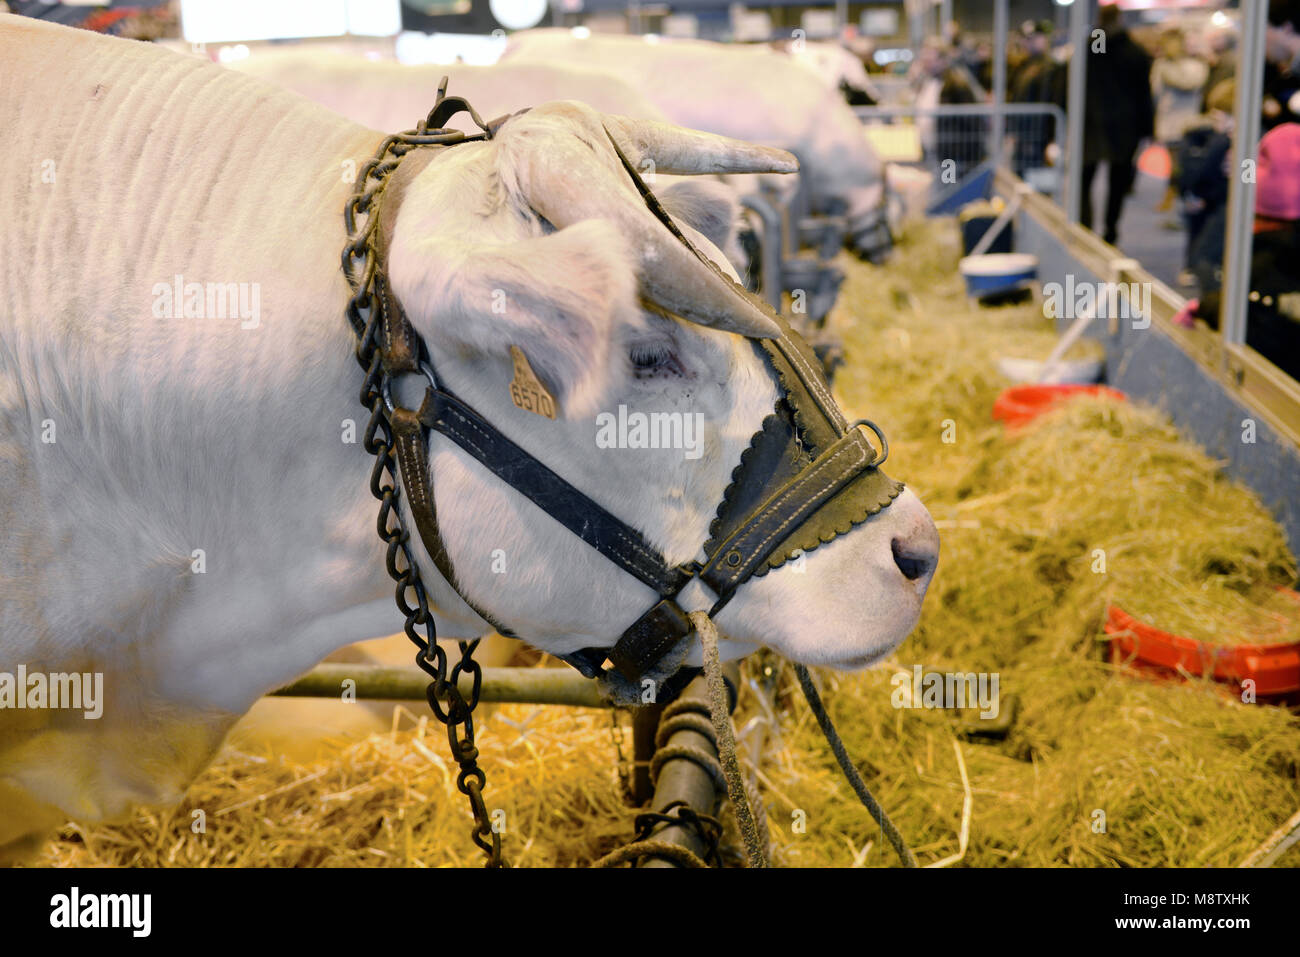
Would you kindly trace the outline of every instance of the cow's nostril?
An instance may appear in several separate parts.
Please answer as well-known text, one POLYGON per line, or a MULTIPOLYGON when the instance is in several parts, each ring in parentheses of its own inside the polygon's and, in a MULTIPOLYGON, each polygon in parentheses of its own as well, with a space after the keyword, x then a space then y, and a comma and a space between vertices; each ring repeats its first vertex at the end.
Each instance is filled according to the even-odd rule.
POLYGON ((895 537, 891 543, 891 552, 896 565, 908 581, 916 581, 929 575, 934 569, 937 562, 937 555, 934 550, 923 544, 914 544, 895 537))

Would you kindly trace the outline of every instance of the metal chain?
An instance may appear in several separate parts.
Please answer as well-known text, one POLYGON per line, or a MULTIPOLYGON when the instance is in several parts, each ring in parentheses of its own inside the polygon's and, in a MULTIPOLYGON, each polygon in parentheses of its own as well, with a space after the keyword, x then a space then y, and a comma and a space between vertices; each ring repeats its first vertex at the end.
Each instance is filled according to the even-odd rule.
POLYGON ((415 130, 388 135, 373 158, 358 172, 357 185, 344 210, 348 241, 342 253, 342 270, 353 292, 344 313, 357 338, 356 357, 365 374, 359 400, 371 413, 362 439, 365 450, 376 458, 370 477, 370 492, 381 502, 376 527, 379 537, 387 544, 386 569, 396 584, 395 601, 404 618, 404 634, 418 649, 415 663, 432 678, 425 695, 436 718, 446 726, 451 753, 460 768, 456 787, 468 798, 474 822, 470 837, 485 853, 487 867, 506 867, 499 834, 493 829, 482 793, 487 779, 477 762, 479 752, 474 743, 473 712, 478 703, 482 680, 482 669, 472 656, 480 640, 459 641, 460 660, 448 671, 448 655, 437 642, 436 628, 428 604, 427 593, 396 506, 399 494, 391 428, 384 409, 383 395, 389 376, 384 370, 377 341, 380 310, 375 307, 374 280, 379 266, 375 243, 379 223, 378 204, 389 179, 407 151, 424 146, 443 146, 481 137, 469 137, 458 131, 431 131, 423 121, 415 130), (469 676, 472 688, 467 699, 459 689, 460 677, 469 676))
POLYGON ((628 801, 633 800, 634 792, 632 781, 632 767, 626 756, 624 748, 625 737, 621 719, 621 709, 614 707, 610 707, 611 726, 610 735, 616 751, 616 769, 622 787, 624 799, 628 801))

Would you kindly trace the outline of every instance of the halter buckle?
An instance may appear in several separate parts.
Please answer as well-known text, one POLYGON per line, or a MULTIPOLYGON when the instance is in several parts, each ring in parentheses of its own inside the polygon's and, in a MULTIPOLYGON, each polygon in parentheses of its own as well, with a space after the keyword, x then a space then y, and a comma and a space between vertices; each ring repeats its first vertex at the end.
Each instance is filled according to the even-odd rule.
POLYGON ((863 426, 871 430, 879 440, 881 448, 879 456, 871 462, 870 468, 878 468, 887 460, 889 453, 888 441, 880 427, 870 420, 863 418, 853 422, 850 428, 854 429, 863 426))
MULTIPOLYGON (((387 375, 382 382, 381 393, 384 407, 390 418, 395 409, 395 405, 392 395, 392 384, 395 378, 387 375)), ((427 361, 421 360, 418 364, 419 372, 424 375, 430 387, 436 391, 441 388, 435 372, 427 361)))

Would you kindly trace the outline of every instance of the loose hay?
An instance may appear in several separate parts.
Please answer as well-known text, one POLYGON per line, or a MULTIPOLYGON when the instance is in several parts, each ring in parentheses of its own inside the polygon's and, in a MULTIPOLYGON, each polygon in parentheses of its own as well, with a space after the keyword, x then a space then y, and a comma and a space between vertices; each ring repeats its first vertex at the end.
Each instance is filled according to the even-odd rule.
MULTIPOLYGON (((945 671, 999 673, 1001 695, 1017 697, 1020 711, 1007 741, 964 745, 974 805, 965 865, 1235 865, 1300 805, 1300 722, 1284 708, 1241 704, 1204 683, 1154 683, 1103 662, 1105 606, 1114 601, 1127 608, 1213 590, 1254 598, 1295 583, 1296 568, 1278 524, 1250 492, 1227 480, 1199 448, 1181 439, 1160 412, 1135 405, 1085 398, 1055 410, 1012 439, 989 417, 994 399, 1007 384, 996 372, 996 358, 1019 349, 1026 333, 1049 327, 1037 305, 990 310, 968 305, 956 268, 956 228, 940 221, 909 238, 885 274, 854 270, 833 319, 845 337, 848 362, 837 384, 847 406, 884 424, 891 441, 891 469, 919 493, 941 528, 942 554, 920 624, 896 657, 945 671), (893 309, 894 291, 912 290, 916 309, 893 309)), ((963 790, 950 743, 958 735, 955 719, 944 712, 894 709, 888 671, 830 678, 836 717, 887 808, 924 862, 957 852, 963 790)), ((822 782, 812 789, 786 781, 783 789, 809 814, 809 838, 788 843, 792 863, 844 863, 844 845, 873 836, 854 811, 843 784, 822 782)), ((1201 602, 1197 638, 1238 634, 1239 605, 1216 608, 1201 602)), ((789 741, 794 763, 832 767, 817 749, 816 730, 802 721, 789 741)), ((867 862, 890 863, 877 849, 867 862)))
POLYGON ((1172 582, 1166 591, 1119 600, 1119 606, 1132 615, 1166 632, 1221 645, 1255 644, 1268 645, 1300 643, 1300 603, 1294 593, 1251 581, 1236 584, 1234 576, 1214 575, 1198 586, 1172 582))
MULTIPOLYGON (((70 826, 46 850, 42 862, 62 866, 338 866, 482 866, 481 854, 468 838, 473 821, 465 798, 455 789, 456 766, 447 755, 446 731, 432 719, 397 705, 393 732, 342 744, 330 758, 303 764, 274 755, 226 751, 190 788, 183 803, 173 810, 140 811, 125 825, 70 826), (195 811, 202 811, 203 833, 194 833, 195 811)), ((608 713, 514 705, 498 708, 478 731, 477 742, 490 777, 485 796, 490 813, 501 811, 511 864, 536 867, 581 865, 627 841, 629 819, 616 774, 608 713)))
MULTIPOLYGON (((845 335, 848 363, 837 386, 849 409, 881 423, 891 439, 891 469, 925 500, 942 531, 942 556, 919 627, 890 665, 857 675, 822 674, 828 706, 868 783, 925 865, 962 855, 955 865, 1216 866, 1237 864, 1300 806, 1300 720, 1280 707, 1243 704, 1205 682, 1152 682, 1105 663, 1103 624, 1108 601, 1199 637, 1228 639, 1248 633, 1248 604, 1295 583, 1296 567, 1276 522, 1250 493, 1227 480, 1154 409, 1085 399, 1050 413, 1012 439, 989 416, 995 396, 1007 385, 995 368, 999 355, 1046 355, 1055 339, 1038 305, 978 310, 964 297, 955 224, 945 221, 923 225, 900 245, 887 270, 844 260, 848 278, 832 322, 845 335), (968 741, 952 712, 894 708, 892 674, 917 662, 945 671, 998 673, 1003 706, 1017 698, 1017 719, 1004 742, 968 741)), ((176 810, 140 812, 125 824, 67 828, 41 859, 53 865, 475 866, 481 861, 468 836, 470 817, 449 766, 442 729, 401 711, 401 730, 341 746, 332 759, 299 765, 270 754, 226 753, 197 781, 176 810), (205 811, 207 833, 193 834, 194 809, 205 811)), ((583 866, 631 837, 631 812, 623 807, 608 714, 510 705, 497 710, 479 729, 489 808, 505 810, 506 853, 517 866, 583 866)), ((891 866, 895 859, 839 774, 790 674, 777 671, 778 723, 754 689, 770 657, 751 662, 737 722, 740 754, 755 755, 771 825, 774 864, 798 866, 891 866)), ((1300 864, 1294 851, 1278 863, 1300 864)))

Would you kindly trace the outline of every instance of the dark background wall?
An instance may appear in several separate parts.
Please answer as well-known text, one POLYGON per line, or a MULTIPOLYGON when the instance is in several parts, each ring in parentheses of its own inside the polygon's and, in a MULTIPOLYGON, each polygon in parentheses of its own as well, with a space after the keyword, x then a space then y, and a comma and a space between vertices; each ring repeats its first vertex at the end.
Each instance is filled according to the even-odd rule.
MULTIPOLYGON (((491 16, 488 0, 471 0, 469 12, 463 14, 443 15, 427 15, 412 8, 419 5, 403 3, 402 9, 403 25, 405 29, 432 33, 436 32, 488 34, 502 26, 491 16)), ((549 25, 549 15, 541 25, 549 25)))

